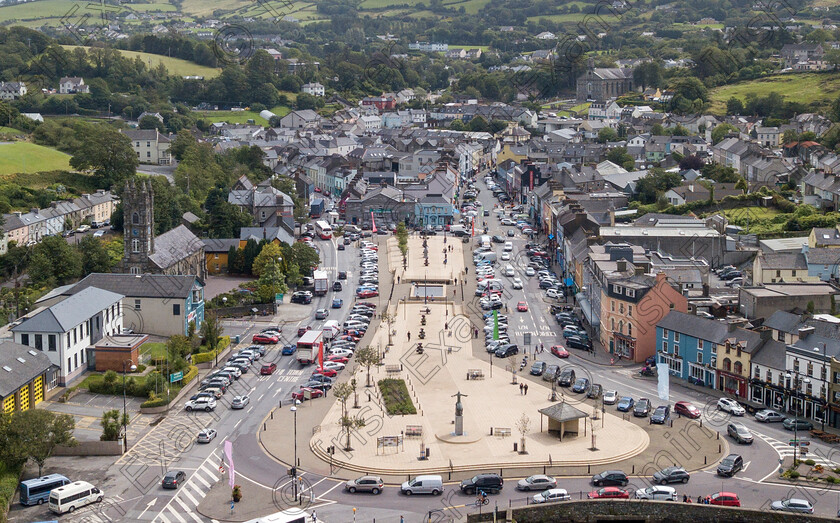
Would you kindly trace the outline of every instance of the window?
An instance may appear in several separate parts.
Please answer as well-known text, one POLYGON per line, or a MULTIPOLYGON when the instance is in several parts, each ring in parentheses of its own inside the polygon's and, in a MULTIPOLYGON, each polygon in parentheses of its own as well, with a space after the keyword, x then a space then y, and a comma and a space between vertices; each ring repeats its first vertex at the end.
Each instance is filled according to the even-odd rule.
POLYGON ((667 352, 668 350, 668 345, 667 341, 663 341, 662 344, 662 350, 663 352, 667 352))
POLYGON ((219 258, 219 254, 218 253, 214 253, 214 259, 218 259, 219 258))
POLYGON ((632 305, 628 305, 628 316, 631 316, 632 318, 632 305))
POLYGON ((70 339, 70 335, 69 331, 66 335, 66 347, 68 347, 69 348, 71 344, 70 339))
POLYGON ((807 383, 806 386, 806 394, 811 395, 813 394, 813 387, 811 383, 807 383))
MULTIPOLYGON (((29 334, 21 334, 21 344, 27 346, 29 346, 29 334)), ((840 381, 837 381, 837 383, 840 383, 840 381)))
POLYGON ((793 362, 793 368, 794 372, 799 372, 799 360, 795 358, 793 362))
POLYGON ((825 365, 823 365, 822 367, 821 365, 820 378, 822 381, 826 381, 827 377, 827 370, 825 365))
POLYGON ((680 340, 680 333, 678 332, 674 332, 674 340, 675 342, 679 342, 680 340))
POLYGON ((669 338, 669 330, 667 329, 663 329, 663 338, 669 338))
POLYGON ((780 270, 776 270, 776 278, 781 277, 781 272, 780 270))
POLYGON ((635 290, 631 289, 627 289, 626 294, 628 297, 633 298, 635 297, 635 290))
POLYGON ((611 318, 611 330, 614 331, 615 331, 615 318, 611 318))
POLYGON ((702 365, 703 363, 703 355, 701 352, 697 352, 697 363, 702 365))
POLYGON ((134 224, 138 224, 140 223, 139 214, 135 212, 132 216, 132 223, 134 224))
POLYGON ((35 348, 40 351, 44 350, 43 349, 43 336, 40 334, 35 334, 34 336, 35 348))
POLYGON ((139 311, 140 309, 141 311, 141 300, 139 299, 135 299, 134 302, 134 309, 139 311))
POLYGON ((766 372, 765 377, 766 382, 771 383, 772 381, 772 373, 770 369, 769 368, 766 372))
POLYGON ((57 350, 56 337, 57 336, 53 334, 49 334, 51 335, 48 335, 48 350, 53 352, 57 350))
POLYGON ((808 362, 807 365, 807 375, 810 377, 814 376, 813 375, 813 364, 812 362, 808 362))
POLYGON ((130 274, 137 275, 141 274, 140 273, 140 268, 138 267, 130 267, 130 274))
POLYGON ((797 272, 794 268, 792 271, 792 277, 796 277, 797 274, 795 273, 797 272))
POLYGON ((729 358, 725 358, 723 362, 723 370, 727 372, 731 372, 731 361, 729 358))
POLYGON ((622 294, 621 289, 622 288, 617 285, 613 285, 613 292, 617 294, 622 294))
POLYGON ((622 302, 619 307, 619 312, 620 314, 624 314, 624 305, 622 302))
POLYGON ((135 253, 139 253, 140 251, 140 241, 137 239, 132 239, 131 246, 132 244, 132 252, 135 253))
POLYGON ((699 339, 697 341, 697 349, 698 351, 702 351, 703 349, 703 340, 699 339))
POLYGON ((75 328, 72 330, 73 338, 73 344, 76 344, 78 340, 77 339, 77 328, 75 328))
POLYGON ((181 309, 181 305, 176 303, 177 304, 173 304, 173 306, 172 311, 173 309, 173 315, 178 316, 180 315, 181 309))
POLYGON ((611 300, 611 312, 615 312, 615 301, 613 300, 611 300))
POLYGON ((74 354, 74 368, 77 368, 78 366, 78 353, 74 354))
POLYGON ((734 363, 733 369, 735 374, 741 375, 743 370, 742 364, 739 360, 734 363))
POLYGON ((632 336, 632 324, 628 323, 628 336, 632 336))
POLYGON ((756 365, 754 372, 754 378, 756 379, 760 379, 760 368, 757 366, 756 365))
POLYGON ((777 341, 784 342, 784 332, 782 331, 778 331, 777 334, 777 341))
POLYGON ((68 357, 67 360, 67 366, 68 372, 72 371, 71 361, 72 361, 70 357, 68 357))

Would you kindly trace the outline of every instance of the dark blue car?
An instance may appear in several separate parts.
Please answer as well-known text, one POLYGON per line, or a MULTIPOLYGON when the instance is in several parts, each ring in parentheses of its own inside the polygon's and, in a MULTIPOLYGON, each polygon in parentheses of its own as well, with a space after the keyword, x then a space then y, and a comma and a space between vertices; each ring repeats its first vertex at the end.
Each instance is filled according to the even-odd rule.
POLYGON ((629 412, 634 406, 634 401, 632 397, 622 397, 617 404, 617 410, 623 412, 629 412))

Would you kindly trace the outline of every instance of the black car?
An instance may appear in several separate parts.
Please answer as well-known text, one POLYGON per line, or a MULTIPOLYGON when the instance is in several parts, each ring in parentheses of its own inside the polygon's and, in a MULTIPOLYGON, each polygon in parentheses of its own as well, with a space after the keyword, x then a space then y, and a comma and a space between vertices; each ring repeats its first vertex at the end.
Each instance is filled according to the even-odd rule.
POLYGON ((503 478, 497 474, 487 473, 489 474, 479 474, 469 479, 462 480, 460 486, 462 492, 469 495, 474 495, 479 491, 483 491, 488 494, 501 492, 503 485, 503 478))
POLYGON ((595 475, 592 479, 593 486, 626 486, 629 482, 627 475, 621 471, 606 471, 595 475))
POLYGON ((690 477, 689 473, 685 471, 685 469, 673 465, 653 474, 653 483, 661 484, 664 485, 670 483, 686 483, 689 481, 690 477))
POLYGON ((325 392, 331 389, 332 385, 331 383, 323 382, 321 381, 311 380, 302 385, 302 388, 306 388, 319 389, 325 392))
POLYGON ((666 405, 662 406, 658 406, 655 410, 650 419, 650 424, 665 424, 670 414, 670 406, 666 405))
POLYGON ((569 387, 574 383, 575 379, 575 373, 574 369, 567 368, 563 369, 558 377, 558 385, 565 387, 569 387))
POLYGON ((569 336, 566 340, 566 346, 577 349, 591 351, 592 349, 592 342, 588 339, 584 338, 580 336, 569 336))
POLYGON ((587 398, 596 399, 600 397, 602 393, 602 387, 601 385, 596 383, 592 385, 587 394, 587 398))
POLYGON ((517 345, 513 344, 510 344, 499 347, 494 353, 495 357, 501 358, 505 358, 512 355, 518 354, 519 350, 517 345))
POLYGON ((650 400, 645 398, 641 398, 636 403, 634 407, 633 412, 634 416, 639 417, 647 417, 650 413, 651 405, 650 400))
POLYGON ((730 454, 723 459, 717 468, 717 474, 726 477, 731 477, 735 474, 743 469, 743 459, 740 455, 734 454, 730 454))
POLYGON ((161 484, 164 489, 176 489, 186 481, 186 476, 185 472, 181 471, 168 471, 163 478, 161 484))
POLYGON ((535 361, 532 366, 530 370, 530 375, 540 376, 544 373, 547 366, 547 363, 543 361, 535 361))
POLYGON ((339 281, 335 281, 333 285, 333 291, 341 291, 343 288, 342 283, 339 281))
POLYGON ((589 379, 584 377, 577 379, 572 387, 572 391, 576 393, 582 393, 587 391, 590 385, 589 379))
POLYGON ((312 298, 311 294, 302 292, 295 292, 291 298, 291 303, 304 304, 309 304, 312 302, 312 298))
POLYGON ((338 279, 341 280, 346 280, 347 278, 347 272, 345 271, 339 271, 338 274, 338 279))
POLYGON ((505 238, 499 235, 495 235, 492 237, 492 241, 495 243, 505 243, 505 238))

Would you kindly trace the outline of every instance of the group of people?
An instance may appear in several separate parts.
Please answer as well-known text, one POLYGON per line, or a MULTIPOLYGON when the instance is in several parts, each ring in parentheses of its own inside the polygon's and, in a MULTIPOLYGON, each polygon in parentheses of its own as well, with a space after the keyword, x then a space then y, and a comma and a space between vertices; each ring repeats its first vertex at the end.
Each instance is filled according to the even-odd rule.
MULTIPOLYGON (((705 498, 701 496, 698 496, 697 499, 696 503, 701 504, 710 504, 710 498, 708 497, 705 498)), ((691 497, 684 493, 683 498, 683 502, 686 503, 691 503, 693 502, 691 497)))

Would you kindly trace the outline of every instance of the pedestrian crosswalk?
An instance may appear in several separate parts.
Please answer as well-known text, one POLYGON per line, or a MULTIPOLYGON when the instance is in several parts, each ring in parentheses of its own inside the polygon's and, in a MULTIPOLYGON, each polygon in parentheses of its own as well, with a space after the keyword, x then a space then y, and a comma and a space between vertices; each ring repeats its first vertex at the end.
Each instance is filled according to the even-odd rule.
MULTIPOLYGON (((787 442, 781 441, 766 435, 754 432, 754 435, 769 444, 777 453, 781 459, 794 457, 794 447, 787 442)), ((804 455, 797 451, 798 458, 803 459, 813 459, 816 463, 824 466, 833 468, 839 466, 839 464, 819 455, 819 452, 810 452, 808 447, 799 447, 805 449, 804 455)))
POLYGON ((203 523, 211 520, 195 512, 197 508, 212 486, 220 479, 218 465, 222 460, 215 449, 199 468, 190 474, 185 484, 176 491, 175 495, 155 517, 152 523, 203 523))

